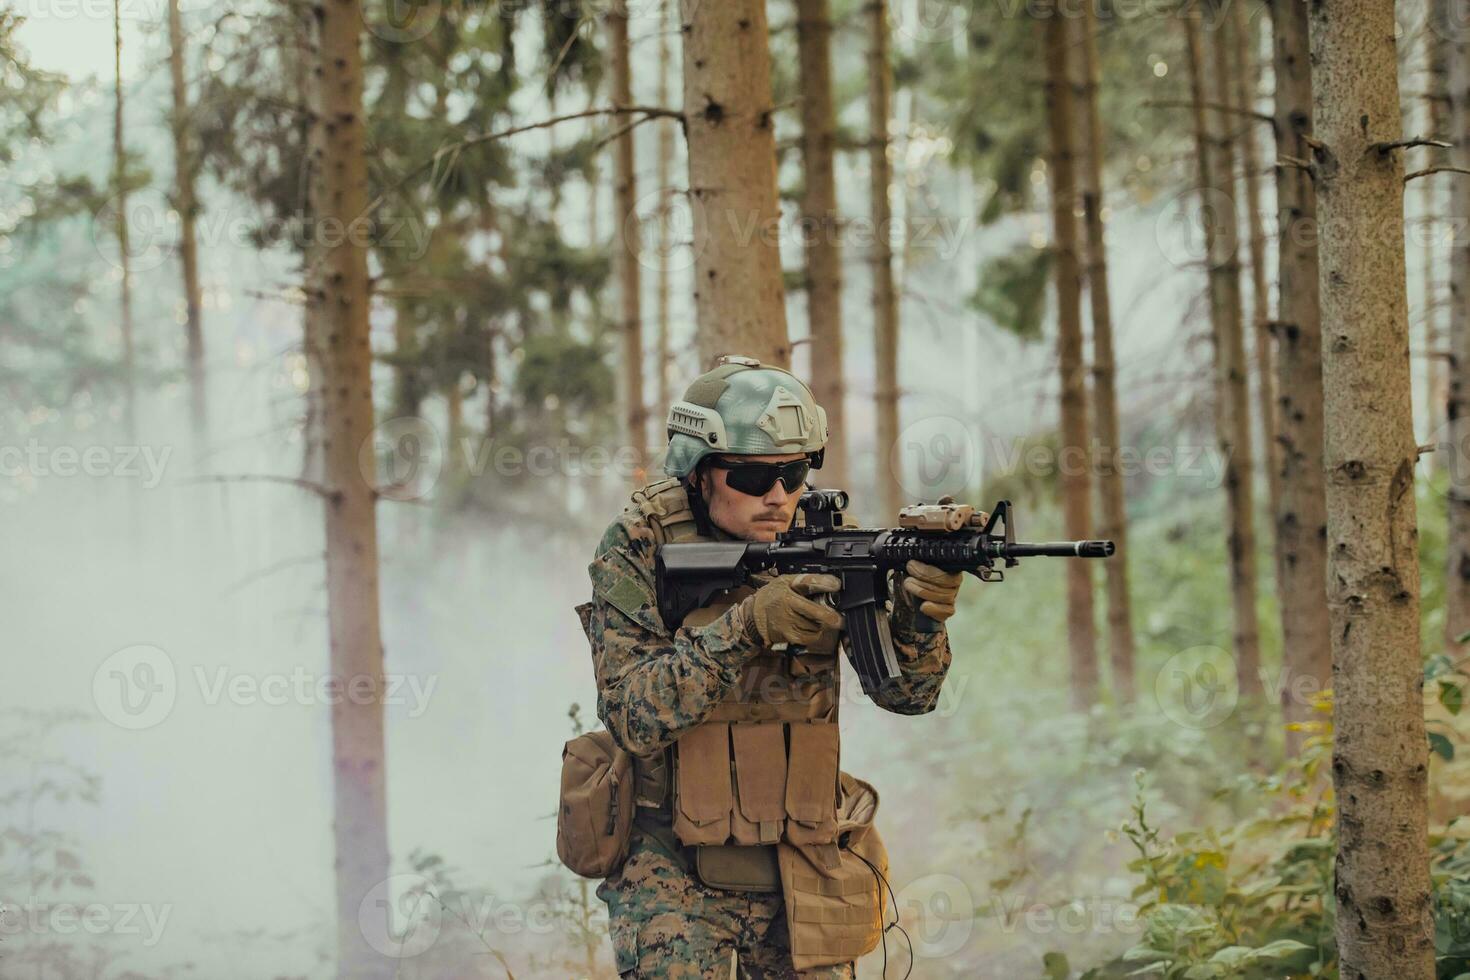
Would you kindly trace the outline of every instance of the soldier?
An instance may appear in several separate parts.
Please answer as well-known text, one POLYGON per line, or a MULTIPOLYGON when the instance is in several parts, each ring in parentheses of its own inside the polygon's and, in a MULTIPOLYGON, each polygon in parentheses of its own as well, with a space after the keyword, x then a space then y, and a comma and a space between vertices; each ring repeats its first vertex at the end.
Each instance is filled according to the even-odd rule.
MULTIPOLYGON (((809 470, 820 467, 828 435, 825 414, 806 385, 789 373, 748 358, 726 356, 715 369, 697 378, 668 414, 667 478, 640 488, 604 534, 589 569, 594 598, 578 608, 592 646, 600 717, 617 745, 633 756, 637 803, 626 860, 597 889, 609 909, 611 935, 620 976, 647 978, 851 978, 855 959, 875 947, 881 933, 887 859, 871 821, 878 799, 870 786, 838 770, 838 646, 842 616, 821 598, 840 589, 831 575, 765 575, 693 612, 672 632, 660 621, 654 589, 654 548, 666 542, 708 540, 770 541, 791 527, 809 470)), ((902 674, 873 698, 882 708, 905 715, 932 711, 951 660, 944 622, 954 611, 961 575, 912 561, 891 585, 890 627, 902 674)))

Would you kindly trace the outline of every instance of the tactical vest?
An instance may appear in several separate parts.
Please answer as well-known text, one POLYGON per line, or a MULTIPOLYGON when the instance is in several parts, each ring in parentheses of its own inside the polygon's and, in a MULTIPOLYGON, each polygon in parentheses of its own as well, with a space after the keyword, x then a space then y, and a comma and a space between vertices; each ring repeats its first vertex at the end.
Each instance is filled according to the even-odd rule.
MULTIPOLYGON (((799 657, 767 650, 749 661, 739 682, 702 722, 676 740, 670 752, 636 760, 639 805, 670 809, 675 837, 685 846, 801 844, 831 844, 838 838, 839 760, 837 635, 835 631, 813 644, 799 657)), ((712 539, 699 534, 697 521, 680 480, 663 479, 634 491, 631 503, 651 528, 657 545, 712 539)), ((683 619, 683 626, 706 625, 755 590, 748 585, 724 593, 683 619)))

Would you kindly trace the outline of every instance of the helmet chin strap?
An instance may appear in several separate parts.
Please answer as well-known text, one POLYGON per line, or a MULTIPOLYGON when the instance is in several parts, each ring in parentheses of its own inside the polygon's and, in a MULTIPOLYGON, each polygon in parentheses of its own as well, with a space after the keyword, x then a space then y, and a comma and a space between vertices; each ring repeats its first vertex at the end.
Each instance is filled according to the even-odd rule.
POLYGON ((712 529, 713 523, 709 515, 708 508, 699 486, 700 478, 705 469, 702 465, 697 465, 685 480, 685 487, 691 510, 695 519, 697 532, 702 536, 708 537, 712 535, 712 529))

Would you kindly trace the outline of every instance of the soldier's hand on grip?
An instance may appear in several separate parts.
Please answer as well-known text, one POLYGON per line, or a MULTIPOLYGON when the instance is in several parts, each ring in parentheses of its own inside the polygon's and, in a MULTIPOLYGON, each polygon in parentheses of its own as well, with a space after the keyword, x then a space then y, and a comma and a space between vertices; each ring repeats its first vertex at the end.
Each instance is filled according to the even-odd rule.
POLYGON ((825 631, 842 628, 842 615, 831 607, 808 597, 814 595, 837 593, 841 588, 841 581, 834 575, 806 573, 783 575, 775 578, 744 601, 750 621, 762 642, 768 646, 783 642, 795 645, 810 645, 825 631))
POLYGON ((910 560, 906 565, 902 587, 916 605, 919 611, 937 622, 942 623, 954 614, 957 595, 964 575, 959 572, 948 572, 926 563, 910 560))

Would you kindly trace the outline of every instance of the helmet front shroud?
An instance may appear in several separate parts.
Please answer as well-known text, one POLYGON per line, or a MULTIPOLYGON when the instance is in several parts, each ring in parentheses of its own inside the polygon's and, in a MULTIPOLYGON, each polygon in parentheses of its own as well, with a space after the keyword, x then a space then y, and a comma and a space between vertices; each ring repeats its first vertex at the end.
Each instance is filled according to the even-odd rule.
POLYGON ((663 470, 672 477, 687 478, 704 458, 710 454, 763 455, 803 453, 813 456, 813 466, 819 469, 828 435, 826 414, 805 384, 786 370, 761 364, 753 359, 726 357, 719 366, 697 378, 686 391, 683 399, 671 404, 667 420, 669 442, 663 470))

